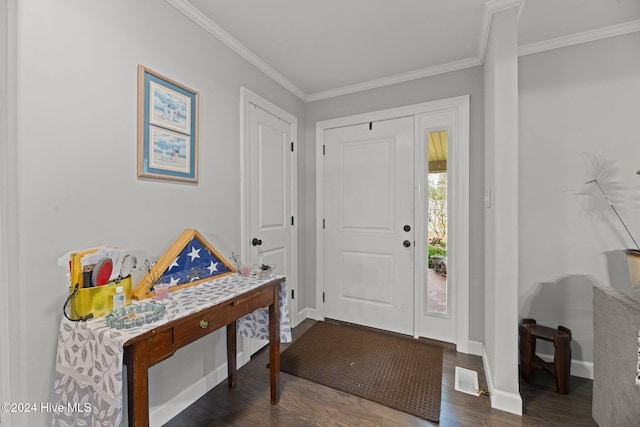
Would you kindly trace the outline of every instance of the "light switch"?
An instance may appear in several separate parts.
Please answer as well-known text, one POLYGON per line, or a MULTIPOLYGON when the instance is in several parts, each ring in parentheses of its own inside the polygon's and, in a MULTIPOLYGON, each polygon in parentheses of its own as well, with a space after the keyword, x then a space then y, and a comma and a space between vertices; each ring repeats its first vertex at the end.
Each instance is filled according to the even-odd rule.
POLYGON ((485 207, 487 208, 491 208, 491 189, 489 189, 485 194, 484 200, 485 202, 485 207))

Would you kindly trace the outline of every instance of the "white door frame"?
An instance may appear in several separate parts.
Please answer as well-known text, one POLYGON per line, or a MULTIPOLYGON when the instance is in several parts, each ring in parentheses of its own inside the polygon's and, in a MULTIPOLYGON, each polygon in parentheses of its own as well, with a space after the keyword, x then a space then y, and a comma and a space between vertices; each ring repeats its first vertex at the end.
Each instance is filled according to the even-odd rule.
MULTIPOLYGON (((294 146, 294 150, 291 160, 291 207, 292 213, 295 218, 295 224, 292 228, 291 248, 292 256, 292 277, 287 277, 287 291, 299 295, 297 288, 298 263, 297 258, 298 237, 297 233, 298 225, 300 221, 297 208, 297 118, 274 104, 244 87, 241 87, 240 118, 241 127, 240 131, 241 183, 241 251, 240 255, 242 260, 248 260, 251 247, 249 243, 250 217, 249 207, 250 203, 249 181, 247 175, 249 164, 248 134, 247 129, 249 117, 249 108, 254 105, 286 121, 291 125, 291 136, 294 146)), ((291 299, 289 308, 292 326, 296 326, 300 321, 298 310, 297 298, 291 299)), ((244 340, 243 352, 246 356, 246 360, 242 364, 247 362, 251 354, 248 346, 248 340, 244 340)))
MULTIPOLYGON (((16 37, 15 33, 16 21, 16 5, 5 0, 0 0, 0 402, 17 402, 24 387, 24 353, 24 339, 18 338, 20 332, 24 332, 20 321, 19 290, 17 272, 17 231, 18 227, 16 179, 17 174, 15 126, 16 96, 15 86, 16 80, 15 66, 16 54, 16 37), (18 325, 18 328, 11 329, 10 325, 18 325)), ((0 412, 0 424, 10 426, 15 417, 11 413, 0 412)))
MULTIPOLYGON (((416 117, 416 141, 420 141, 418 116, 441 113, 451 111, 456 115, 455 131, 457 135, 455 156, 448 159, 451 172, 457 184, 453 199, 448 201, 454 214, 450 221, 451 227, 456 229, 454 240, 451 245, 454 250, 449 256, 457 258, 455 263, 458 295, 456 311, 456 342, 458 351, 468 354, 469 336, 469 95, 445 99, 322 121, 316 122, 316 313, 318 319, 324 319, 323 295, 324 289, 324 238, 323 233, 324 191, 323 147, 325 129, 411 116, 416 117)), ((424 278, 424 272, 419 263, 415 261, 414 290, 414 336, 418 336, 422 314, 424 278)), ((416 226, 416 236, 420 235, 419 225, 426 216, 426 212, 418 211, 423 206, 426 195, 424 177, 424 167, 415 170, 416 226)), ((416 239, 414 257, 424 260, 426 239, 416 239)), ((416 162, 423 151, 416 148, 416 162)), ((422 233, 427 232, 422 224, 422 233)))
MULTIPOLYGON (((17 7, 17 0, 0 0, 0 401, 5 402, 16 402, 23 401, 27 388, 26 374, 28 370, 26 364, 26 353, 25 325, 28 317, 23 309, 23 295, 24 289, 15 285, 20 283, 18 248, 19 244, 18 233, 19 225, 18 204, 17 119, 17 7)), ((17 415, 7 412, 0 412, 0 424, 9 427, 18 420, 17 415)))

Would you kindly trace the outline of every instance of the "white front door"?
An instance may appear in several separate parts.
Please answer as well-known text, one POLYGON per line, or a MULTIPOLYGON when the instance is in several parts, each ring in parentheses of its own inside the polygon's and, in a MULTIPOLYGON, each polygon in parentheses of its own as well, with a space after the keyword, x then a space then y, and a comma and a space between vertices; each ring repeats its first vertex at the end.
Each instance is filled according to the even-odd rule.
POLYGON ((481 354, 481 349, 469 346, 469 265, 470 261, 469 168, 469 95, 321 121, 316 124, 316 206, 317 318, 341 318, 386 329, 411 333, 410 321, 403 320, 404 327, 397 328, 395 317, 404 318, 404 313, 395 313, 390 321, 380 317, 399 304, 414 303, 405 312, 413 314, 413 335, 456 342, 458 352, 481 354), (447 205, 447 317, 426 309, 425 302, 428 251, 426 243, 427 231, 427 143, 429 132, 447 130, 447 205), (405 155, 390 149, 388 156, 381 154, 385 139, 381 134, 377 144, 365 138, 371 120, 373 133, 402 117, 411 117, 416 126, 404 134, 411 139, 414 149, 405 155), (404 233, 396 230, 398 223, 412 226, 405 239, 411 242, 413 264, 404 267, 402 254, 391 254, 390 247, 397 251, 396 240, 405 241, 404 233), (399 200, 415 200, 413 216, 404 224, 393 203, 399 200), (395 281, 392 293, 383 282, 413 267, 413 288, 400 279, 395 281), (358 129, 361 136, 339 143, 340 138, 331 135, 350 128, 358 129), (395 176, 397 165, 404 165, 405 171, 414 176, 413 183, 395 176), (402 181, 406 183, 398 193, 390 195, 382 176, 386 176, 395 191, 396 183, 402 181), (389 242, 378 245, 372 237, 389 236, 389 242), (353 246, 348 246, 342 237, 353 232, 353 246), (355 185, 342 187, 345 178, 353 178, 355 185), (380 266, 385 263, 394 267, 390 274, 380 266), (393 219, 387 221, 389 206, 393 206, 393 219), (344 164, 343 158, 354 163, 350 166, 344 164), (391 204, 386 200, 395 197, 391 204), (406 190, 415 191, 412 196, 406 190), (334 308, 339 303, 343 308, 334 308))
MULTIPOLYGON (((286 275, 288 301, 290 313, 297 313, 297 306, 291 298, 296 288, 296 275, 295 266, 296 254, 295 229, 295 159, 294 144, 296 128, 296 118, 249 91, 243 90, 245 124, 243 141, 245 154, 245 165, 243 175, 246 185, 246 205, 244 209, 246 225, 243 235, 243 262, 252 266, 258 266, 264 264, 274 267, 274 274, 286 275)), ((250 340, 250 355, 269 342, 266 340, 250 340)))
POLYGON ((414 334, 414 117, 395 119, 325 130, 324 181, 324 285, 325 298, 324 313, 326 317, 406 334, 414 334))

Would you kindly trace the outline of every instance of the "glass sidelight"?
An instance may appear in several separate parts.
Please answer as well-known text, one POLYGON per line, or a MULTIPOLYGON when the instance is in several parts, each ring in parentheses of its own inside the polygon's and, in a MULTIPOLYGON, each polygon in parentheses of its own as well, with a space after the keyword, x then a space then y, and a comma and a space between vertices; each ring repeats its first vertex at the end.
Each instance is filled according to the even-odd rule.
POLYGON ((448 315, 447 260, 447 155, 447 131, 429 132, 428 145, 428 160, 427 187, 428 200, 427 215, 427 226, 428 252, 427 273, 425 277, 426 298, 425 310, 427 314, 433 314, 448 315))

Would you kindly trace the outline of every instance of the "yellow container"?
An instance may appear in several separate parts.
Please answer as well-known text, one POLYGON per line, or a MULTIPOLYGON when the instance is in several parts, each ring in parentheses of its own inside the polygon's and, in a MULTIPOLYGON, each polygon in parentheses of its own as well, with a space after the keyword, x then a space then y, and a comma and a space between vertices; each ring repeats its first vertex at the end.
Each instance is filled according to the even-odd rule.
MULTIPOLYGON (((93 314, 93 318, 103 317, 113 311, 113 297, 117 286, 123 286, 126 305, 130 305, 132 298, 132 285, 131 274, 119 281, 113 281, 101 286, 77 289, 78 291, 75 296, 70 302, 70 313, 72 319, 76 319, 93 314)), ((74 290, 70 288, 70 293, 74 290)))

